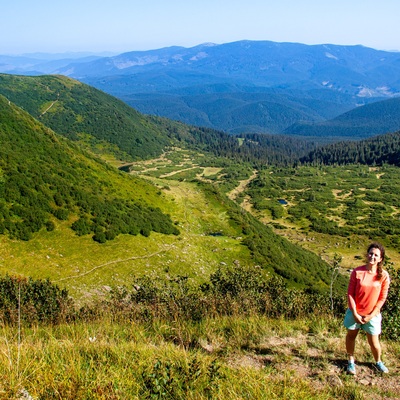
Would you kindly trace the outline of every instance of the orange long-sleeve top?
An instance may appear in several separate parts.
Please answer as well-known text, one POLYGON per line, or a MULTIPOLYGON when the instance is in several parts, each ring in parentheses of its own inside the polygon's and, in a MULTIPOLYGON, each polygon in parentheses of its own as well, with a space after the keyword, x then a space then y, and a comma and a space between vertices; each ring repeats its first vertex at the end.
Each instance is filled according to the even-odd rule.
POLYGON ((363 265, 354 269, 351 274, 347 292, 348 300, 348 305, 351 310, 356 309, 358 314, 365 316, 371 314, 375 307, 381 308, 385 302, 387 297, 390 283, 390 278, 388 273, 384 271, 380 280, 376 280, 376 274, 371 274, 367 269, 365 265, 363 265))

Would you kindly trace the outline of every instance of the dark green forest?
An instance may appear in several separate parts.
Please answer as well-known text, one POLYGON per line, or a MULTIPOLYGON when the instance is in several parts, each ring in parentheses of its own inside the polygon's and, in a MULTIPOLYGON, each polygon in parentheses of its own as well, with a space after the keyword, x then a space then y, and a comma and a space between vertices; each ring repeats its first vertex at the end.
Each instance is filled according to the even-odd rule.
POLYGON ((344 141, 321 147, 311 151, 308 155, 300 158, 300 162, 304 164, 339 165, 354 164, 379 165, 388 164, 400 166, 400 132, 396 132, 377 136, 360 141, 344 141))
MULTIPOLYGON (((16 239, 29 240, 33 234, 43 228, 54 230, 54 220, 68 220, 72 217, 79 217, 71 225, 78 235, 92 234, 95 241, 102 242, 112 239, 120 233, 149 235, 151 231, 169 234, 178 234, 178 230, 173 224, 170 218, 158 209, 138 199, 132 200, 113 195, 112 181, 129 179, 134 186, 135 178, 123 175, 99 160, 88 154, 83 154, 81 150, 64 139, 0 96, 0 137, 2 145, 0 151, 0 233, 16 239)), ((140 183, 146 190, 155 192, 154 188, 144 182, 140 183)))
POLYGON ((317 147, 313 141, 306 141, 298 138, 282 135, 250 134, 231 135, 224 132, 215 130, 210 128, 192 127, 179 123, 156 117, 149 117, 162 127, 174 141, 187 148, 199 151, 207 151, 211 156, 227 158, 236 162, 246 162, 251 164, 260 168, 265 165, 291 165, 297 162, 300 155, 306 155, 317 147))

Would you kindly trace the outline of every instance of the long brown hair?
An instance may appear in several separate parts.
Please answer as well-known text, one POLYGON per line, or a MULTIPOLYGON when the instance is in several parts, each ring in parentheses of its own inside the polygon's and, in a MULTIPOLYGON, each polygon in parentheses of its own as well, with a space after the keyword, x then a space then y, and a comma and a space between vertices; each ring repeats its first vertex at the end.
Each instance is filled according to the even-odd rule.
POLYGON ((377 264, 377 280, 380 280, 382 277, 383 271, 383 267, 385 256, 385 249, 383 245, 377 242, 374 242, 370 244, 367 251, 367 253, 368 255, 371 249, 376 249, 380 250, 381 257, 381 261, 377 264))

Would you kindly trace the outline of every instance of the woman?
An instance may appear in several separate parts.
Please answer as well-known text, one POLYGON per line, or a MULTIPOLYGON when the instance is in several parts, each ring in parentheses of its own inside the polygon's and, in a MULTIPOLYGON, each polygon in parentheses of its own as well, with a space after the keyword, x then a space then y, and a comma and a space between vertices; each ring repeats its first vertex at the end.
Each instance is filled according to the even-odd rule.
POLYGON ((365 331, 375 361, 375 365, 378 371, 385 373, 389 372, 387 368, 381 360, 381 346, 379 340, 379 336, 381 332, 381 315, 380 311, 387 297, 390 281, 388 273, 382 269, 385 255, 385 249, 380 243, 373 243, 368 247, 367 256, 367 264, 354 269, 351 274, 347 293, 348 301, 348 308, 344 320, 344 325, 347 329, 346 342, 346 349, 348 356, 348 363, 347 372, 355 376, 356 370, 354 354, 356 338, 360 329, 365 331))

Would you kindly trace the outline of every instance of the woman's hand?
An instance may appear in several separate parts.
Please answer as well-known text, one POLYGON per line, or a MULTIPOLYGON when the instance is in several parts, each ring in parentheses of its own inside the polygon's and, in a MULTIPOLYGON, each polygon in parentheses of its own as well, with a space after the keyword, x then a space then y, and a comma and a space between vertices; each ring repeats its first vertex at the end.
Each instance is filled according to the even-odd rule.
POLYGON ((353 314, 354 318, 357 323, 362 324, 366 323, 367 322, 363 319, 366 318, 360 315, 356 312, 353 312, 353 314))
POLYGON ((370 315, 366 315, 368 316, 363 316, 362 319, 362 323, 364 324, 369 322, 373 317, 370 315))

